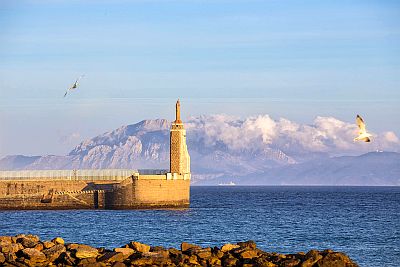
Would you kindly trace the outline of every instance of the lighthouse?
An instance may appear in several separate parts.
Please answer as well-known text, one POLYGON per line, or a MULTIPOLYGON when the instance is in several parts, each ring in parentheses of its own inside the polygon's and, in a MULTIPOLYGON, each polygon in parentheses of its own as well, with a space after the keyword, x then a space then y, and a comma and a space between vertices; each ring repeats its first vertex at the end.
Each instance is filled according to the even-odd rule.
POLYGON ((175 121, 172 123, 170 133, 170 171, 173 175, 174 173, 183 175, 188 174, 190 175, 190 158, 187 147, 186 140, 186 131, 180 117, 180 103, 179 98, 176 103, 175 116, 175 121))

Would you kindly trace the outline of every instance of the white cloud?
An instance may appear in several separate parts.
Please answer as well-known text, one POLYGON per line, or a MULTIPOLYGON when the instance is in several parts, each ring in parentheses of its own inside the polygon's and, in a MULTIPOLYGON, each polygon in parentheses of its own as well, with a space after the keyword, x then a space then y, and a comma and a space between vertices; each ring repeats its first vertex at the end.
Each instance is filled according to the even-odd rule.
POLYGON ((395 133, 390 131, 377 134, 375 133, 371 143, 357 142, 352 141, 357 134, 358 130, 356 125, 351 123, 345 122, 332 117, 316 117, 312 124, 299 124, 283 118, 276 120, 272 119, 269 115, 261 115, 248 117, 244 119, 221 114, 218 115, 202 116, 190 119, 187 124, 187 128, 190 133, 191 139, 207 147, 224 144, 229 150, 238 151, 245 149, 252 149, 277 148, 288 154, 299 154, 311 152, 321 152, 333 155, 355 154, 378 150, 391 151, 400 151, 400 142, 395 133))

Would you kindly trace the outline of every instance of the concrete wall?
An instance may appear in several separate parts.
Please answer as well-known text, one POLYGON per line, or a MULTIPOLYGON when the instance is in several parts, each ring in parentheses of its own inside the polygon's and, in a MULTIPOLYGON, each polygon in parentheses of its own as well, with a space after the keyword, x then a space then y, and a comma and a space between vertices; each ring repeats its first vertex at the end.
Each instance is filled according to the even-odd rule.
POLYGON ((76 181, 62 180, 50 181, 42 180, 0 181, 0 210, 3 209, 126 209, 149 208, 183 208, 189 206, 190 196, 190 179, 183 180, 190 176, 174 175, 141 175, 137 177, 130 177, 121 182, 111 181, 76 181))
POLYGON ((149 208, 185 208, 189 207, 190 201, 190 180, 183 180, 183 176, 179 176, 177 180, 167 180, 165 175, 140 175, 139 179, 128 179, 121 183, 114 185, 112 192, 107 192, 105 208, 108 209, 126 209, 149 208))

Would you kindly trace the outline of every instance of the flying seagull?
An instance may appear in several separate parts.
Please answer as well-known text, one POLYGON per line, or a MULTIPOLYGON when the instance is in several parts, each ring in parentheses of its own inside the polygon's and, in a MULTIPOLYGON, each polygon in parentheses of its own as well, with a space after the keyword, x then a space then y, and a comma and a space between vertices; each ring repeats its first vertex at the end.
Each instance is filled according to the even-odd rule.
POLYGON ((357 115, 356 120, 356 122, 359 128, 359 134, 355 139, 354 137, 354 141, 358 141, 360 140, 366 142, 370 142, 371 140, 370 138, 372 135, 366 131, 365 123, 361 117, 362 116, 357 115))
POLYGON ((77 78, 73 85, 69 88, 67 90, 64 95, 65 98, 66 96, 70 90, 73 90, 77 88, 79 83, 79 80, 86 75, 82 75, 78 78, 77 78))

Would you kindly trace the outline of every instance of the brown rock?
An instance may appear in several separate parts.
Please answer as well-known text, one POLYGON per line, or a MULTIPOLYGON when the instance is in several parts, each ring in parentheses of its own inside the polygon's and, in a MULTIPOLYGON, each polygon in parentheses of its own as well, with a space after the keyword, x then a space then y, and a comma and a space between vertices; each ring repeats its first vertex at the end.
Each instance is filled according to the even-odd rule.
POLYGON ((13 252, 9 253, 3 253, 4 257, 5 257, 5 261, 8 262, 13 262, 17 259, 17 255, 16 257, 15 253, 11 253, 13 252))
POLYGON ((170 254, 174 256, 182 254, 183 253, 179 250, 174 248, 169 248, 168 250, 170 254))
POLYGON ((122 262, 117 262, 113 263, 112 267, 126 267, 126 265, 122 262))
POLYGON ((134 252, 134 250, 130 248, 115 248, 114 250, 115 252, 119 252, 123 254, 125 259, 130 257, 134 252))
POLYGON ((13 243, 12 238, 13 237, 7 236, 0 236, 0 242, 11 243, 13 243))
POLYGON ((61 237, 57 237, 52 240, 51 241, 55 244, 60 244, 64 245, 65 243, 65 242, 61 237))
POLYGON ((73 249, 75 253, 75 257, 81 259, 92 258, 96 258, 98 255, 99 254, 97 249, 90 246, 86 245, 79 244, 77 248, 73 249))
POLYGON ((174 248, 171 248, 167 251, 169 251, 170 257, 175 264, 177 265, 185 261, 185 259, 188 259, 189 257, 181 252, 181 251, 174 248))
POLYGON ((131 248, 135 250, 143 253, 144 252, 149 252, 150 250, 150 246, 139 242, 131 242, 130 245, 131 248))
POLYGON ((208 259, 208 264, 211 266, 221 265, 222 264, 220 259, 216 257, 212 257, 208 259))
POLYGON ((233 257, 229 257, 223 260, 223 266, 236 266, 236 265, 238 261, 239 260, 233 257))
POLYGON ((150 252, 155 252, 165 250, 165 248, 161 246, 155 246, 150 248, 150 252))
POLYGON ((142 253, 142 256, 146 257, 159 258, 168 258, 169 256, 169 251, 165 250, 161 250, 163 251, 152 252, 142 253))
POLYGON ((55 245, 48 249, 45 249, 43 252, 46 256, 48 260, 48 261, 52 262, 59 258, 62 253, 66 252, 66 248, 61 244, 57 244, 59 245, 55 245))
POLYGON ((70 251, 77 249, 79 246, 80 245, 75 243, 71 243, 66 246, 67 250, 71 250, 70 251))
POLYGON ((199 265, 199 263, 197 257, 194 255, 193 255, 189 257, 188 262, 188 263, 192 264, 199 265))
POLYGON ((257 251, 249 249, 247 249, 245 250, 240 253, 239 252, 239 257, 242 259, 252 259, 258 257, 258 255, 257 251))
POLYGON ((181 245, 181 251, 184 252, 188 250, 188 249, 195 248, 200 249, 201 247, 196 245, 184 242, 182 242, 181 245))
POLYGON ((192 248, 189 250, 195 250, 195 254, 198 258, 203 259, 208 259, 212 256, 211 249, 211 248, 198 249, 192 248))
POLYGON ((54 246, 55 244, 52 242, 49 241, 45 241, 41 244, 43 244, 44 249, 48 249, 54 246))
POLYGON ((242 248, 246 248, 255 249, 256 247, 256 243, 254 241, 250 240, 249 241, 243 242, 238 242, 237 245, 238 245, 242 248))
POLYGON ((90 258, 85 258, 79 261, 78 265, 76 266, 81 267, 101 267, 106 265, 104 263, 104 265, 100 263, 96 262, 96 258, 92 258, 94 257, 90 258))
POLYGON ((5 262, 5 258, 4 254, 0 252, 0 264, 4 263, 5 262))
POLYGON ((226 244, 221 247, 221 251, 225 253, 226 252, 231 251, 233 249, 239 248, 239 245, 231 244, 227 243, 229 244, 226 244))
POLYGON ((42 262, 46 261, 46 257, 45 254, 33 248, 26 248, 22 250, 22 255, 26 258, 30 260, 32 262, 42 262))
POLYGON ((120 252, 110 251, 109 252, 105 252, 102 256, 101 255, 98 259, 99 262, 113 263, 114 262, 121 262, 125 259, 124 254, 120 252))
POLYGON ((214 256, 220 259, 225 255, 222 251, 218 250, 219 251, 215 251, 213 254, 214 256))
POLYGON ((35 247, 38 243, 38 242, 34 240, 36 239, 32 239, 27 237, 22 237, 17 239, 17 242, 23 245, 23 247, 27 248, 31 248, 35 247))
POLYGON ((131 261, 131 265, 138 266, 152 265, 153 264, 153 260, 150 258, 144 258, 146 257, 142 258, 135 259, 131 261))
POLYGON ((19 243, 10 243, 2 241, 1 243, 0 241, 0 252, 5 253, 15 253, 25 248, 19 243))
POLYGON ((314 250, 310 250, 304 257, 305 260, 301 263, 300 267, 311 267, 318 261, 323 257, 318 251, 314 250))
POLYGON ((282 261, 280 265, 283 267, 293 267, 298 266, 299 262, 300 264, 300 259, 287 259, 283 261, 283 263, 282 261))
POLYGON ((39 243, 33 248, 39 251, 42 251, 44 247, 43 248, 43 244, 39 243))
POLYGON ((76 266, 77 259, 73 257, 71 252, 70 251, 66 251, 66 252, 61 254, 60 256, 62 264, 63 263, 65 263, 65 265, 72 266, 76 266))
POLYGON ((256 265, 259 267, 276 267, 277 265, 270 261, 264 258, 260 258, 256 259, 256 265))
MULTIPOLYGON (((315 266, 320 267, 358 267, 358 265, 351 260, 348 256, 342 253, 338 252, 328 252, 325 256, 316 263, 315 266)), ((325 252, 326 251, 322 252, 325 253, 325 252)))
POLYGON ((204 267, 208 267, 207 260, 199 260, 199 262, 200 266, 204 267))

